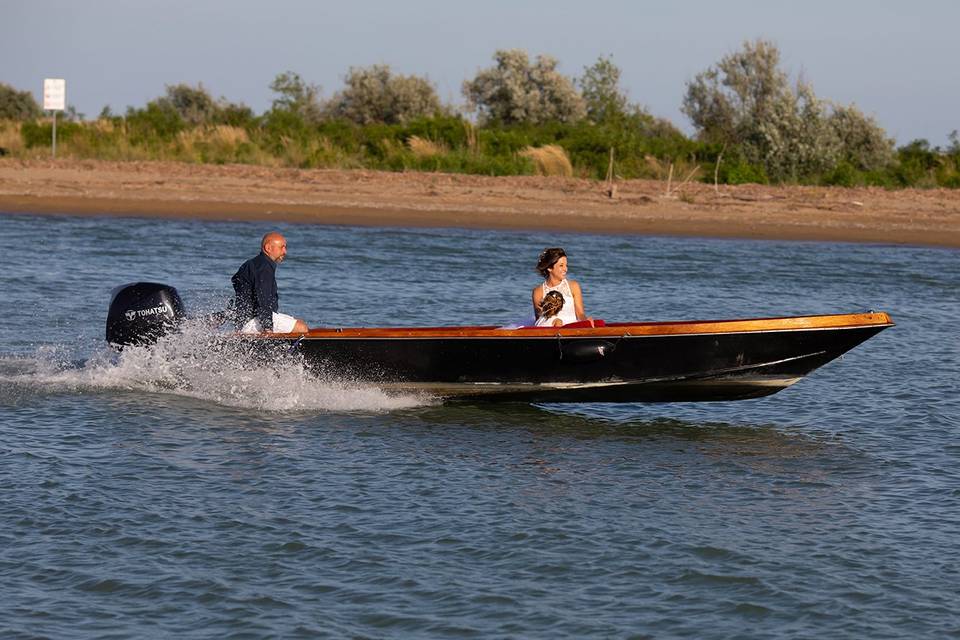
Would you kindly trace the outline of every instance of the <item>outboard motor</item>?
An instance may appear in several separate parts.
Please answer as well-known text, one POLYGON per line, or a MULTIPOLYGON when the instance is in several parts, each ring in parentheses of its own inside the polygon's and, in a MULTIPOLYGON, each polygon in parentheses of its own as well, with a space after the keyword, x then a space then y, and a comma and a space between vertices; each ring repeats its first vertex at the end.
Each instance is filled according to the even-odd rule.
POLYGON ((106 341, 120 348, 127 345, 147 345, 155 343, 158 339, 177 327, 186 316, 183 303, 175 288, 160 283, 138 282, 120 286, 113 290, 106 325, 106 341))

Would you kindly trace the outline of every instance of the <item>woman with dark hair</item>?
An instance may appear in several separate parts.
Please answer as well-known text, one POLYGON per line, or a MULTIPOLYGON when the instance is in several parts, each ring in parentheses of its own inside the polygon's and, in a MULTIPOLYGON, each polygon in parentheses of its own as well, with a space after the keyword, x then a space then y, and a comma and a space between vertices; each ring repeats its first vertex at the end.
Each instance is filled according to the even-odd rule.
POLYGON ((544 282, 533 289, 532 298, 535 316, 539 319, 542 301, 549 291, 556 291, 564 298, 564 303, 558 317, 564 325, 579 321, 589 321, 593 327, 593 319, 585 314, 580 286, 576 281, 567 279, 568 263, 566 255, 562 248, 557 247, 546 249, 540 254, 536 270, 545 278, 544 282))

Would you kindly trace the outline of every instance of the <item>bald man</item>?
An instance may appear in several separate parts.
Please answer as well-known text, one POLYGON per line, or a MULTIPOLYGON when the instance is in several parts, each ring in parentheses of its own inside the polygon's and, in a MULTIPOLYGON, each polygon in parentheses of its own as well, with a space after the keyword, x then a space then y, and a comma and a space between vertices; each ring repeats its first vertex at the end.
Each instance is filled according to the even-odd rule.
POLYGON ((308 329, 304 321, 278 312, 278 296, 275 274, 277 265, 285 259, 287 246, 284 236, 277 232, 270 232, 262 237, 260 254, 243 263, 231 280, 236 293, 235 304, 237 328, 243 333, 273 332, 277 333, 306 332, 308 329))

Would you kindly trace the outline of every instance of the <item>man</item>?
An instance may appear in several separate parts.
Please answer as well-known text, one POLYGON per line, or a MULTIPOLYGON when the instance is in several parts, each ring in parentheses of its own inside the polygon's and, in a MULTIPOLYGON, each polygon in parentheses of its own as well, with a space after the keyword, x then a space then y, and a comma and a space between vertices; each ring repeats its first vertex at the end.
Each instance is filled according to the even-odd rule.
POLYGON ((260 254, 246 261, 231 279, 236 293, 235 308, 237 328, 243 333, 273 332, 278 333, 305 332, 309 329, 304 321, 285 314, 278 313, 278 295, 275 275, 276 267, 286 256, 286 240, 279 232, 270 232, 262 237, 260 254))

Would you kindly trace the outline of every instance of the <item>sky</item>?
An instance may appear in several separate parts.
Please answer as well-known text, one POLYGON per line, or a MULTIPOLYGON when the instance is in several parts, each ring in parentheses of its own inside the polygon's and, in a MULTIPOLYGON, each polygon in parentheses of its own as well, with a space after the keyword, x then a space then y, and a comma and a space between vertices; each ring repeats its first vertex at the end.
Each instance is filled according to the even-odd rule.
POLYGON ((417 0, 391 1, 219 0, 0 0, 0 82, 31 92, 41 101, 43 78, 66 78, 67 102, 91 119, 107 105, 117 114, 164 94, 166 85, 202 83, 213 96, 247 104, 258 113, 268 109, 274 96, 268 87, 277 74, 289 70, 321 88, 325 98, 340 90, 348 68, 387 63, 397 73, 425 76, 435 85, 442 101, 462 104, 461 84, 492 64, 496 49, 517 48, 558 58, 561 73, 577 77, 600 57, 609 55, 622 72, 621 85, 631 99, 690 133, 691 125, 680 109, 687 82, 750 39, 765 38, 779 45, 784 72, 811 82, 819 98, 856 106, 873 117, 902 145, 920 137, 944 146, 950 132, 960 128, 960 3, 953 0, 741 0, 629 1, 417 0))

